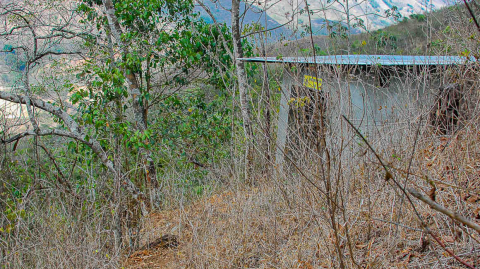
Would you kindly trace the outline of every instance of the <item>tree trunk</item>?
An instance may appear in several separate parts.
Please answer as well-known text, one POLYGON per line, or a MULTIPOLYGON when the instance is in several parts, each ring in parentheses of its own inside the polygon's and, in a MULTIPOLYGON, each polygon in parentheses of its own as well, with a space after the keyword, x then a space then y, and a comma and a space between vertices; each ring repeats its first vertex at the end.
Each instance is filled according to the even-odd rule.
MULTIPOLYGON (((133 101, 134 115, 136 123, 136 128, 142 132, 143 132, 148 128, 147 115, 147 107, 141 100, 141 92, 137 78, 134 72, 127 67, 124 71, 130 95, 133 101)), ((147 188, 150 199, 151 205, 159 205, 158 197, 159 198, 160 187, 157 180, 155 164, 152 157, 152 153, 148 150, 142 147, 141 152, 147 161, 146 168, 147 188)), ((107 15, 109 26, 123 54, 127 55, 129 52, 127 45, 122 42, 121 38, 122 30, 119 21, 115 14, 114 6, 112 0, 103 0, 104 5, 107 15)))
POLYGON ((243 57, 243 50, 241 41, 240 18, 239 14, 240 12, 240 0, 232 0, 232 32, 234 51, 236 70, 240 99, 240 105, 243 123, 245 138, 245 154, 246 158, 245 165, 245 181, 252 181, 253 161, 253 151, 254 139, 251 118, 251 114, 247 98, 247 81, 244 62, 243 62, 238 59, 243 57))

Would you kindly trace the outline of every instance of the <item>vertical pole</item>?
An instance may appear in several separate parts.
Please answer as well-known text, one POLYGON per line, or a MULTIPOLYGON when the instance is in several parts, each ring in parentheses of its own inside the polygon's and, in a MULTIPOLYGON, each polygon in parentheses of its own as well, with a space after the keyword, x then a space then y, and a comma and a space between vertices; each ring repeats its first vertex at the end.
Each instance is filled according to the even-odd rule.
POLYGON ((292 76, 288 69, 284 73, 281 89, 281 97, 278 118, 277 140, 276 143, 277 145, 275 161, 279 172, 283 172, 283 166, 284 160, 285 148, 288 132, 289 108, 288 102, 290 98, 291 94, 292 80, 292 76))

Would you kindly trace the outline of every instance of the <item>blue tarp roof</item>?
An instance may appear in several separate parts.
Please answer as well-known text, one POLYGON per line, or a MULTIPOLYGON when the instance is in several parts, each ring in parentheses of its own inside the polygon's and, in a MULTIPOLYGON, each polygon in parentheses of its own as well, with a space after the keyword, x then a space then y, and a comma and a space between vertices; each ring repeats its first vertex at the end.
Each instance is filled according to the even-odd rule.
POLYGON ((467 57, 451 56, 414 56, 392 55, 330 55, 328 56, 304 57, 263 57, 241 58, 238 59, 247 62, 285 63, 304 64, 335 65, 366 65, 364 66, 372 65, 395 66, 413 66, 418 65, 422 66, 429 65, 456 65, 461 64, 472 63, 476 60, 472 57, 468 58, 467 57))

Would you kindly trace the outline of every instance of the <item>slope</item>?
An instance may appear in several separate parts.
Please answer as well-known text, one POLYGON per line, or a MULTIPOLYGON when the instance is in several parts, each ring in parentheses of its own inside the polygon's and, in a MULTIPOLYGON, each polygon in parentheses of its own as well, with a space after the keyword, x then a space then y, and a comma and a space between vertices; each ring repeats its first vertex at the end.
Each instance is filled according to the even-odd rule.
MULTIPOLYGON (((478 54, 480 46, 477 30, 468 12, 462 4, 442 8, 436 11, 423 14, 414 14, 403 18, 397 23, 381 29, 364 33, 353 34, 349 37, 337 31, 332 30, 328 36, 313 36, 317 55, 338 54, 382 54, 405 55, 455 55, 478 54)), ((268 54, 272 56, 312 56, 310 36, 295 40, 282 42, 271 45, 268 54)))

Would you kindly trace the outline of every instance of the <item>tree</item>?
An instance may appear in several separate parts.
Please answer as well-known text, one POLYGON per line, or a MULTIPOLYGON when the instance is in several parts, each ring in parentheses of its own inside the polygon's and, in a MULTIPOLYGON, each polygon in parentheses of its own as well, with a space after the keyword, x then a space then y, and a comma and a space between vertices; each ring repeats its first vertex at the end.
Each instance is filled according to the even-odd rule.
POLYGON ((29 117, 29 129, 20 133, 3 133, 1 143, 6 145, 16 143, 24 137, 31 136, 36 140, 44 136, 66 137, 68 143, 77 142, 86 152, 91 151, 101 162, 113 178, 112 195, 114 203, 116 245, 118 250, 122 243, 122 213, 127 205, 126 199, 133 198, 138 206, 146 210, 151 206, 158 206, 160 187, 158 183, 154 150, 163 146, 159 144, 161 132, 153 128, 148 114, 159 109, 158 105, 177 90, 191 82, 192 74, 206 72, 213 79, 218 70, 210 59, 209 53, 217 53, 212 47, 213 37, 218 36, 224 29, 212 34, 212 29, 192 16, 192 1, 179 1, 85 0, 80 3, 65 1, 43 2, 39 4, 34 1, 25 1, 1 4, 1 17, 5 26, 0 34, 5 44, 3 53, 13 53, 24 63, 24 68, 15 71, 23 77, 12 92, 4 90, 0 91, 0 99, 26 106, 29 117), (53 89, 43 79, 33 80, 32 76, 47 69, 60 60, 67 61, 64 83, 60 86, 63 92, 56 97, 50 99, 53 89), (136 155, 143 167, 146 180, 146 185, 132 171, 137 171, 136 155), (44 90, 36 91, 41 85, 44 90), (129 191, 126 196, 123 190, 129 191))
MULTIPOLYGON (((252 181, 253 169, 253 164, 255 139, 254 128, 252 121, 252 112, 249 103, 249 99, 247 77, 247 71, 244 62, 240 59, 246 56, 244 49, 249 45, 245 45, 247 38, 256 34, 265 33, 275 30, 286 25, 291 22, 293 18, 287 22, 278 26, 271 28, 266 28, 251 26, 247 32, 242 23, 247 12, 254 6, 254 2, 249 3, 239 0, 232 0, 230 7, 225 7, 214 1, 210 1, 225 10, 231 13, 231 35, 233 46, 232 50, 226 45, 227 40, 224 36, 220 36, 224 47, 234 62, 235 68, 236 79, 235 83, 238 88, 241 114, 243 123, 243 130, 245 138, 245 171, 244 175, 246 181, 252 181)), ((220 26, 206 1, 199 0, 195 1, 201 6, 210 17, 216 27, 220 26)), ((264 8, 258 18, 266 17, 267 4, 265 1, 264 8)))
POLYGON ((244 55, 242 45, 240 18, 240 0, 232 0, 232 34, 234 49, 234 55, 240 100, 240 106, 242 114, 244 131, 246 141, 245 152, 246 150, 245 179, 250 181, 252 167, 254 138, 251 117, 251 112, 248 104, 247 95, 247 80, 244 62, 240 60, 244 55))

